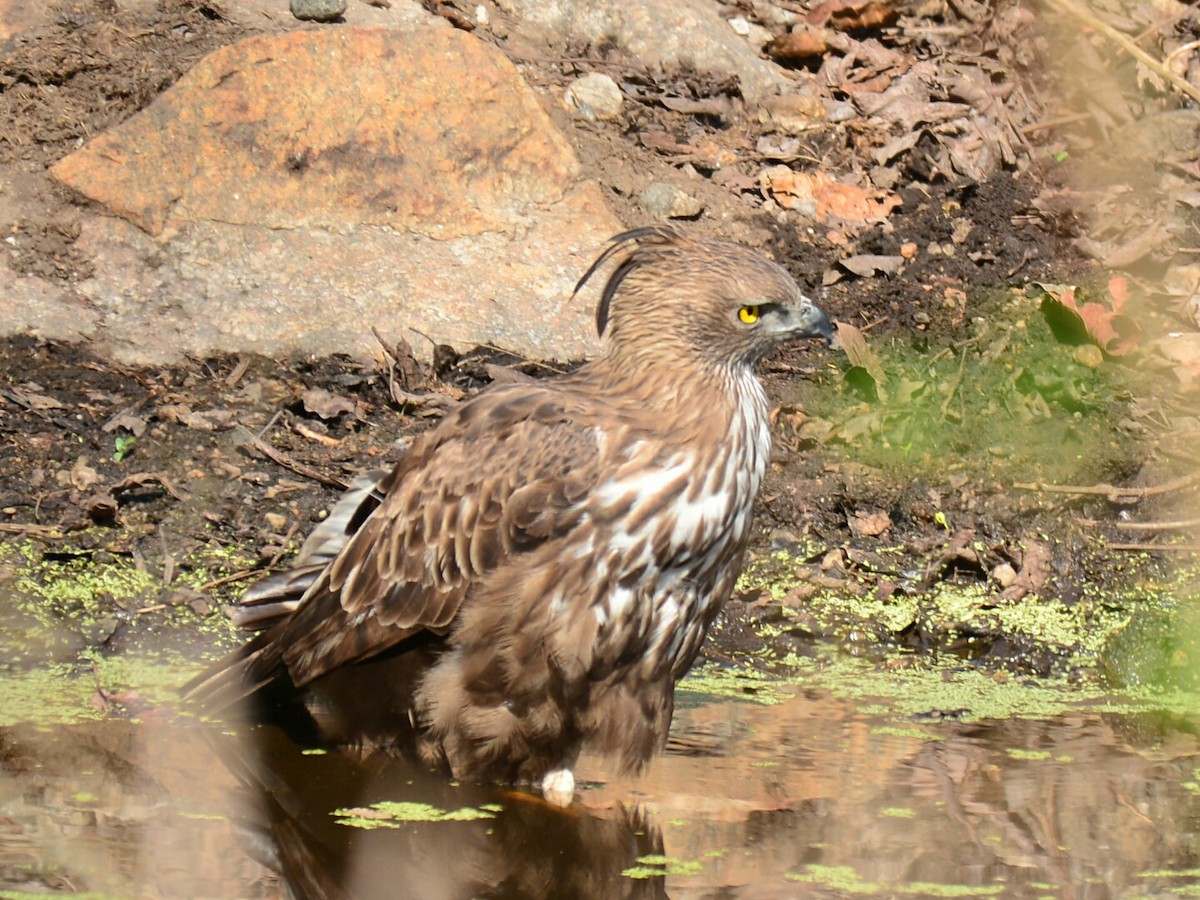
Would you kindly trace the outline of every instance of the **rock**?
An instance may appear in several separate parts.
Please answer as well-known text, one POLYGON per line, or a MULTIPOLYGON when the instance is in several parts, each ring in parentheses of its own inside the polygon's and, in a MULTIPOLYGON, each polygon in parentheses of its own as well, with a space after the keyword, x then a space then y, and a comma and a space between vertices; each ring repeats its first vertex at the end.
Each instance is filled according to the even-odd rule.
POLYGON ((608 75, 601 73, 591 73, 578 79, 568 86, 564 94, 564 104, 568 109, 589 120, 604 120, 617 118, 620 114, 623 103, 623 97, 617 83, 608 75))
MULTIPOLYGON (((410 32, 380 28, 311 29, 251 38, 207 56, 149 107, 54 165, 51 176, 140 227, 107 217, 84 218, 76 247, 91 257, 96 273, 72 291, 95 318, 86 333, 100 335, 114 356, 126 362, 164 362, 189 354, 240 352, 373 355, 379 351, 372 325, 386 337, 404 334, 426 354, 431 348, 414 333, 464 349, 488 341, 533 358, 576 359, 596 352, 591 295, 567 302, 575 281, 611 235, 621 229, 594 182, 585 181, 569 144, 503 53, 466 33, 440 26, 410 32)), ((37 320, 19 284, 0 314, 0 323, 37 320)), ((47 333, 68 331, 64 323, 43 323, 47 333)))
POLYGON ((1007 588, 1013 584, 1017 578, 1017 573, 1013 566, 1007 563, 1000 563, 992 569, 990 574, 993 580, 1002 588, 1007 588))
POLYGON ((742 16, 736 16, 728 20, 728 24, 736 34, 747 40, 756 51, 761 49, 772 40, 773 34, 767 29, 746 19, 742 16))
POLYGON ((738 76, 744 97, 752 101, 777 92, 792 84, 778 67, 760 58, 744 37, 740 37, 717 12, 717 5, 705 0, 643 0, 634 4, 628 0, 497 0, 497 4, 508 12, 551 31, 554 44, 594 44, 613 43, 651 68, 674 69, 686 64, 700 71, 738 76))
POLYGON ((699 215, 705 206, 696 198, 669 184, 661 182, 654 182, 643 191, 639 199, 644 209, 652 216, 659 219, 674 218, 689 218, 699 215))
POLYGON ((580 170, 573 152, 503 53, 470 36, 450 29, 410 33, 380 28, 344 28, 249 38, 207 56, 145 110, 51 167, 51 176, 154 234, 182 222, 209 221, 288 228, 306 226, 345 227, 383 223, 444 239, 522 223, 537 204, 560 201, 580 170))
POLYGON ((1076 347, 1072 355, 1075 362, 1090 369, 1097 369, 1104 365, 1104 355, 1101 349, 1097 346, 1093 344, 1083 344, 1076 347))
POLYGON ((783 95, 765 98, 762 104, 765 121, 778 131, 790 135, 799 135, 818 125, 824 124, 827 112, 824 102, 814 95, 797 88, 791 92, 783 95))
POLYGON ((28 30, 38 23, 45 11, 46 3, 42 0, 0 0, 0 41, 6 41, 16 35, 28 30))
POLYGON ((330 22, 338 20, 346 10, 347 4, 346 0, 290 0, 290 10, 294 17, 301 20, 308 20, 322 22, 330 22))

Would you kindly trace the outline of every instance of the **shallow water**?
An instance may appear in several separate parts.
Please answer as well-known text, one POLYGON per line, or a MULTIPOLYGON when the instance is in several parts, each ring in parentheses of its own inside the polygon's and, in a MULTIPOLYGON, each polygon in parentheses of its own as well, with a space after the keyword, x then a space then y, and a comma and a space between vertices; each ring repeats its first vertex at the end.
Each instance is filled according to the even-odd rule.
POLYGON ((840 897, 844 896, 1169 897, 1200 895, 1200 750, 1196 716, 1130 710, 1082 697, 1053 714, 966 722, 970 709, 918 712, 881 672, 879 697, 761 683, 741 699, 712 697, 708 680, 681 693, 669 751, 638 778, 612 778, 601 760, 584 760, 577 773, 584 783, 572 808, 558 811, 529 794, 446 782, 396 760, 309 752, 273 726, 228 733, 177 713, 169 702, 142 707, 135 722, 112 715, 55 725, 11 724, 0 731, 0 896, 53 892, 105 897, 281 897, 606 897, 840 897))

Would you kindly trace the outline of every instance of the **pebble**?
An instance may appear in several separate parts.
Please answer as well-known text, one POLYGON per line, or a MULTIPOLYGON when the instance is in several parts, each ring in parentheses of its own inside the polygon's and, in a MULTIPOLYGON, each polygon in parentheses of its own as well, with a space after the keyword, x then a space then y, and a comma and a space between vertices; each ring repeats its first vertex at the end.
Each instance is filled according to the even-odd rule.
POLYGON ((617 83, 608 75, 601 73, 591 73, 578 79, 568 86, 564 94, 564 104, 567 109, 589 120, 603 120, 616 118, 620 115, 623 104, 623 97, 617 83))
POLYGON ((990 572, 991 576, 1001 588, 1007 588, 1015 582, 1017 577, 1017 573, 1011 565, 1006 563, 1000 563, 990 572))
POLYGON ((347 7, 347 0, 290 0, 290 10, 296 19, 323 22, 335 21, 343 15, 347 7))
POLYGON ((653 182, 643 191, 639 199, 642 206, 652 216, 659 219, 672 218, 691 218, 700 214, 705 207, 700 200, 669 184, 661 182, 653 182))
POLYGON ((1073 355, 1075 362, 1090 369, 1099 369, 1104 363, 1104 356, 1102 350, 1097 346, 1093 344, 1083 344, 1075 348, 1073 355))

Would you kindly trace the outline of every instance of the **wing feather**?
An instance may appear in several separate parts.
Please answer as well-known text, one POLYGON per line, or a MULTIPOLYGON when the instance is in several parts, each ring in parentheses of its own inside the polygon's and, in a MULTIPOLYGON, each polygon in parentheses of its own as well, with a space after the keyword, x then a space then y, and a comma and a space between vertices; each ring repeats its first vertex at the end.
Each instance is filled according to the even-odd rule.
POLYGON ((579 502, 595 484, 602 467, 600 442, 593 424, 569 415, 565 402, 548 389, 534 391, 526 384, 489 390, 416 444, 378 486, 383 499, 313 584, 292 616, 281 626, 275 639, 293 682, 300 686, 341 665, 369 658, 425 629, 444 634, 452 625, 473 587, 499 566, 573 529, 582 516, 579 502))

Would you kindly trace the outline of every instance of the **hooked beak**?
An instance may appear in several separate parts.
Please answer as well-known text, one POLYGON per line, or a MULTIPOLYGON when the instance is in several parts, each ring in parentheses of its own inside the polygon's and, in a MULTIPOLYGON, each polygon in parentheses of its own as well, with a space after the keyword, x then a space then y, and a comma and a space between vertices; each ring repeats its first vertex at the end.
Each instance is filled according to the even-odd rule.
POLYGON ((795 320, 791 330, 791 336, 798 338, 811 337, 819 337, 829 346, 834 346, 836 339, 836 332, 832 322, 823 310, 811 302, 806 300, 796 311, 794 315, 795 320))

